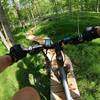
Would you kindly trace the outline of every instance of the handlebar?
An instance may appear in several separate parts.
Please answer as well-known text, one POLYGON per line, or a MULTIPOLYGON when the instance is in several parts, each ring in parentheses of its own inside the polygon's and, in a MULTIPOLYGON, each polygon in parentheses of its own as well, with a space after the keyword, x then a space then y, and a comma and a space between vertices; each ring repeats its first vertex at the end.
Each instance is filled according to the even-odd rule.
POLYGON ((61 40, 55 43, 48 46, 44 44, 43 45, 41 44, 36 44, 31 46, 27 48, 24 48, 24 52, 25 51, 28 53, 32 52, 36 52, 37 51, 38 52, 43 50, 44 49, 54 49, 58 46, 57 45, 62 48, 62 45, 65 44, 66 41, 66 44, 69 43, 69 39, 64 39, 62 40, 61 40))
MULTIPOLYGON (((50 46, 48 46, 44 44, 43 45, 37 44, 33 46, 31 46, 28 48, 23 49, 28 52, 29 52, 33 51, 31 52, 41 51, 43 49, 55 49, 57 45, 62 48, 64 44, 76 44, 83 43, 85 41, 91 41, 92 40, 100 37, 100 27, 89 27, 87 28, 86 28, 84 32, 82 33, 84 34, 76 35, 78 36, 64 38, 64 39, 57 42, 53 44, 54 43, 50 44, 48 45, 50 46)), ((47 43, 48 44, 50 41, 47 43)))

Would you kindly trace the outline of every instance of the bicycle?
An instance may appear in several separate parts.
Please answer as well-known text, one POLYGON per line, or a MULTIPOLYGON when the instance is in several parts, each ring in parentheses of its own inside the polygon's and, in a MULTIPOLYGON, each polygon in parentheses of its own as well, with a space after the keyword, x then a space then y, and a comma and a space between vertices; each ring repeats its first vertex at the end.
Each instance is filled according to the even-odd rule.
MULTIPOLYGON (((71 93, 72 92, 74 91, 69 92, 71 91, 70 90, 68 86, 69 85, 71 85, 67 83, 74 83, 74 84, 76 88, 75 90, 77 91, 75 95, 77 94, 77 97, 79 97, 74 99, 76 100, 80 100, 80 94, 77 87, 76 81, 74 77, 73 69, 69 68, 71 69, 70 71, 67 65, 67 75, 66 75, 64 65, 64 61, 63 57, 64 59, 63 46, 65 44, 76 44, 74 45, 81 43, 83 43, 85 41, 90 41, 97 38, 100 38, 100 26, 95 26, 97 27, 88 27, 84 30, 83 34, 77 35, 79 36, 69 37, 59 41, 58 42, 53 44, 52 40, 48 39, 44 41, 46 42, 43 44, 38 44, 34 46, 29 47, 31 48, 26 49, 27 52, 34 51, 32 52, 37 51, 43 51, 44 57, 45 55, 45 59, 47 62, 47 67, 51 68, 50 69, 51 79, 51 100, 72 100, 73 98, 71 97, 73 97, 71 93), (61 77, 64 89, 64 94, 66 95, 60 96, 62 95, 58 96, 63 98, 59 98, 56 99, 56 95, 54 95, 52 91, 56 92, 55 91, 60 89, 55 88, 54 90, 52 87, 52 82, 53 84, 52 80, 54 81, 53 79, 55 76, 54 74, 56 74, 56 76, 58 75, 59 76, 60 75, 61 77), (56 64, 52 64, 51 60, 50 62, 50 58, 54 59, 53 58, 52 56, 51 58, 49 52, 47 51, 51 49, 51 50, 53 49, 53 52, 56 52, 56 56, 54 55, 55 56, 58 68, 54 69, 55 67, 51 66, 56 64), (68 73, 69 70, 70 73, 68 73), (54 77, 52 78, 52 75, 54 77), (72 76, 72 78, 69 77, 72 76), (62 97, 66 97, 64 98, 62 97), (44 49, 46 50, 43 50, 44 49), (58 72, 56 73, 55 72, 56 72, 58 72), (67 76, 67 79, 66 77, 67 76)), ((38 41, 37 37, 36 39, 34 35, 30 34, 28 34, 30 35, 26 38, 33 41, 37 41, 35 42, 41 43, 41 39, 40 38, 40 42, 38 42, 38 41)), ((56 78, 58 79, 55 80, 58 82, 59 82, 59 77, 56 78)))
MULTIPOLYGON (((25 52, 26 51, 29 53, 33 53, 31 52, 36 53, 40 53, 38 52, 42 51, 44 56, 45 56, 45 59, 47 63, 46 64, 49 69, 49 73, 51 73, 51 80, 52 80, 51 82, 51 100, 73 100, 72 96, 70 92, 70 90, 68 85, 67 74, 65 74, 70 72, 70 73, 70 74, 74 75, 75 74, 71 73, 72 70, 73 73, 72 68, 68 68, 68 66, 64 67, 64 58, 63 47, 62 45, 67 42, 68 42, 69 44, 70 40, 68 37, 67 39, 61 40, 55 43, 53 43, 51 39, 45 39, 45 43, 43 44, 37 44, 33 46, 28 47, 30 48, 25 48, 25 52), (57 95, 55 95, 57 91, 55 92, 56 89, 52 89, 55 87, 52 85, 53 82, 52 81, 55 81, 53 79, 56 75, 58 81, 61 79, 62 80, 60 84, 62 83, 64 91, 64 95, 62 96, 58 96, 57 98, 57 95), (48 57, 48 52, 49 50, 53 50, 55 52, 53 56, 56 56, 57 68, 53 68, 51 67, 52 65, 50 59, 50 57, 48 57), (68 71, 65 71, 66 70, 68 71)), ((74 79, 75 88, 77 88, 76 90, 77 92, 78 90, 77 95, 79 99, 80 95, 77 87, 76 80, 74 79)), ((62 87, 58 84, 59 87, 57 88, 61 87, 60 88, 62 87)), ((51 58, 53 59, 52 56, 51 58)))

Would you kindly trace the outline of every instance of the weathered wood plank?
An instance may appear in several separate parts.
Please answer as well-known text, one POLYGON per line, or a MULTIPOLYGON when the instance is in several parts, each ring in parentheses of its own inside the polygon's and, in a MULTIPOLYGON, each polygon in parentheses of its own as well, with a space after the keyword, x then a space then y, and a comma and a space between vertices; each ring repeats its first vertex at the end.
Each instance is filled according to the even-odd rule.
POLYGON ((64 92, 54 93, 52 91, 51 95, 51 99, 49 100, 66 100, 65 97, 64 92))
POLYGON ((68 83, 71 93, 72 97, 75 98, 79 98, 80 96, 80 95, 77 85, 76 80, 74 74, 74 72, 72 71, 70 71, 67 76, 68 83))

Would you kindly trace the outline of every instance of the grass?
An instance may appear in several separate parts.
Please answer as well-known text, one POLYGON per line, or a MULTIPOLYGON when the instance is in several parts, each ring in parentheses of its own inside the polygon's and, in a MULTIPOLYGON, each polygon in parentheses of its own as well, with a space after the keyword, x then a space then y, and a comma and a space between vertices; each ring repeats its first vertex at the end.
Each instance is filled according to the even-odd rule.
POLYGON ((65 47, 65 50, 67 51, 65 51, 70 57, 71 58, 74 65, 75 73, 77 80, 78 84, 82 99, 83 100, 99 100, 100 96, 100 89, 98 89, 99 85, 100 73, 100 64, 99 60, 100 60, 99 54, 100 50, 100 45, 97 44, 93 42, 89 43, 85 43, 81 45, 82 44, 75 46, 71 46, 69 45, 65 47), (91 99, 90 98, 91 96, 91 99))
MULTIPOLYGON (((22 60, 19 61, 11 66, 1 73, 0 74, 0 100, 11 100, 12 97, 18 90, 27 86, 30 86, 35 88, 39 91, 40 97, 41 95, 42 100, 49 100, 49 88, 48 88, 50 85, 49 80, 49 76, 46 72, 46 70, 45 70, 43 65, 44 59, 44 58, 41 53, 37 55, 27 55, 27 57, 22 60), (48 93, 48 97, 47 95, 48 93)), ((21 44, 27 47, 28 46, 32 44, 31 42, 25 39, 24 31, 21 31, 21 32, 14 34, 14 36, 16 43, 21 44)), ((0 42, 0 54, 1 56, 7 53, 8 52, 6 48, 3 45, 1 41, 0 42)))
MULTIPOLYGON (((88 42, 82 43, 84 44, 74 45, 66 45, 64 49, 65 53, 70 57, 74 65, 74 69, 78 85, 80 91, 81 97, 82 100, 99 100, 100 96, 100 86, 99 82, 100 78, 100 56, 99 58, 100 52, 100 39, 95 39, 95 40, 88 42)), ((66 15, 64 14, 63 16, 61 15, 55 19, 51 21, 43 23, 39 26, 39 28, 35 34, 37 35, 41 35, 42 34, 46 35, 50 37, 54 40, 56 41, 65 37, 73 36, 75 35, 79 35, 77 32, 77 18, 78 14, 76 13, 71 14, 73 15, 66 15)), ((87 26, 100 26, 100 13, 87 13, 83 12, 79 14, 80 35, 87 26)))
MULTIPOLYGON (((40 52, 40 54, 39 55, 35 55, 33 56, 27 55, 27 57, 14 64, 10 67, 0 74, 0 100, 10 100, 14 93, 18 90, 26 86, 31 86, 36 88, 39 92, 42 98, 42 100, 49 100, 49 75, 47 75, 43 66, 44 59, 40 52), (48 93, 48 97, 47 95, 48 93)), ((100 86, 99 82, 100 78, 100 56, 99 58, 100 52, 100 39, 95 39, 95 40, 81 44, 77 45, 66 45, 64 49, 65 53, 70 57, 74 65, 74 70, 78 85, 81 95, 82 100, 99 100, 100 96, 100 86)), ((66 14, 60 15, 57 17, 55 17, 51 20, 42 22, 42 23, 38 25, 37 30, 34 34, 37 35, 45 35, 50 37, 55 41, 56 41, 65 37, 74 35, 78 35, 77 30, 77 13, 74 13, 70 15, 66 14)), ((80 20, 79 22, 80 26, 80 33, 82 33, 82 32, 86 26, 93 26, 100 25, 100 14, 94 13, 86 13, 84 12, 79 14, 80 20)), ((24 31, 22 29, 18 29, 14 31, 14 36, 16 43, 19 43, 24 45, 27 46, 31 45, 32 43, 26 40, 24 35, 24 31)), ((6 50, 2 43, 0 41, 0 55, 2 55, 6 53, 6 50)))

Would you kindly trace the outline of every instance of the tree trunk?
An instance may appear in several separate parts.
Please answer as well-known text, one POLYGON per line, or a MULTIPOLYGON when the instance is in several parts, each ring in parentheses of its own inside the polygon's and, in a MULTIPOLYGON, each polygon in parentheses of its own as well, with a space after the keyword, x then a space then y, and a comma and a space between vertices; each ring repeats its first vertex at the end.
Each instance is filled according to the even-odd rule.
POLYGON ((97 6, 96 11, 99 12, 100 2, 99 0, 97 0, 97 6))
POLYGON ((10 47, 4 36, 3 35, 3 34, 0 30, 0 36, 2 41, 8 50, 10 50, 10 49, 11 45, 10 47))
POLYGON ((23 22, 22 22, 20 13, 19 2, 18 0, 12 0, 13 2, 14 7, 15 6, 16 13, 19 20, 20 25, 24 28, 23 22))
POLYGON ((70 14, 72 11, 72 5, 71 0, 68 0, 68 8, 70 14))
POLYGON ((14 41, 10 31, 10 29, 6 16, 3 8, 1 4, 1 0, 0 3, 0 20, 3 30, 5 34, 5 39, 6 37, 7 42, 10 42, 8 43, 13 45, 14 43, 14 41))
POLYGON ((52 6, 53 14, 54 14, 58 15, 58 11, 57 2, 56 0, 48 0, 51 2, 52 6))
MULTIPOLYGON (((31 7, 30 5, 30 7, 29 11, 31 16, 32 21, 32 25, 36 25, 34 12, 34 7, 33 6, 31 7)), ((30 1, 31 5, 33 5, 34 5, 34 1, 30 1)))
POLYGON ((41 14, 40 16, 40 10, 39 12, 37 1, 33 1, 35 0, 31 1, 31 2, 33 6, 34 11, 35 10, 36 15, 40 18, 41 14))
POLYGON ((81 0, 80 1, 81 11, 85 10, 84 9, 84 7, 83 2, 85 1, 81 0))
POLYGON ((5 27, 3 23, 2 25, 2 27, 4 34, 4 36, 6 40, 10 47, 14 44, 10 41, 8 34, 7 35, 6 30, 8 26, 6 24, 5 27))

